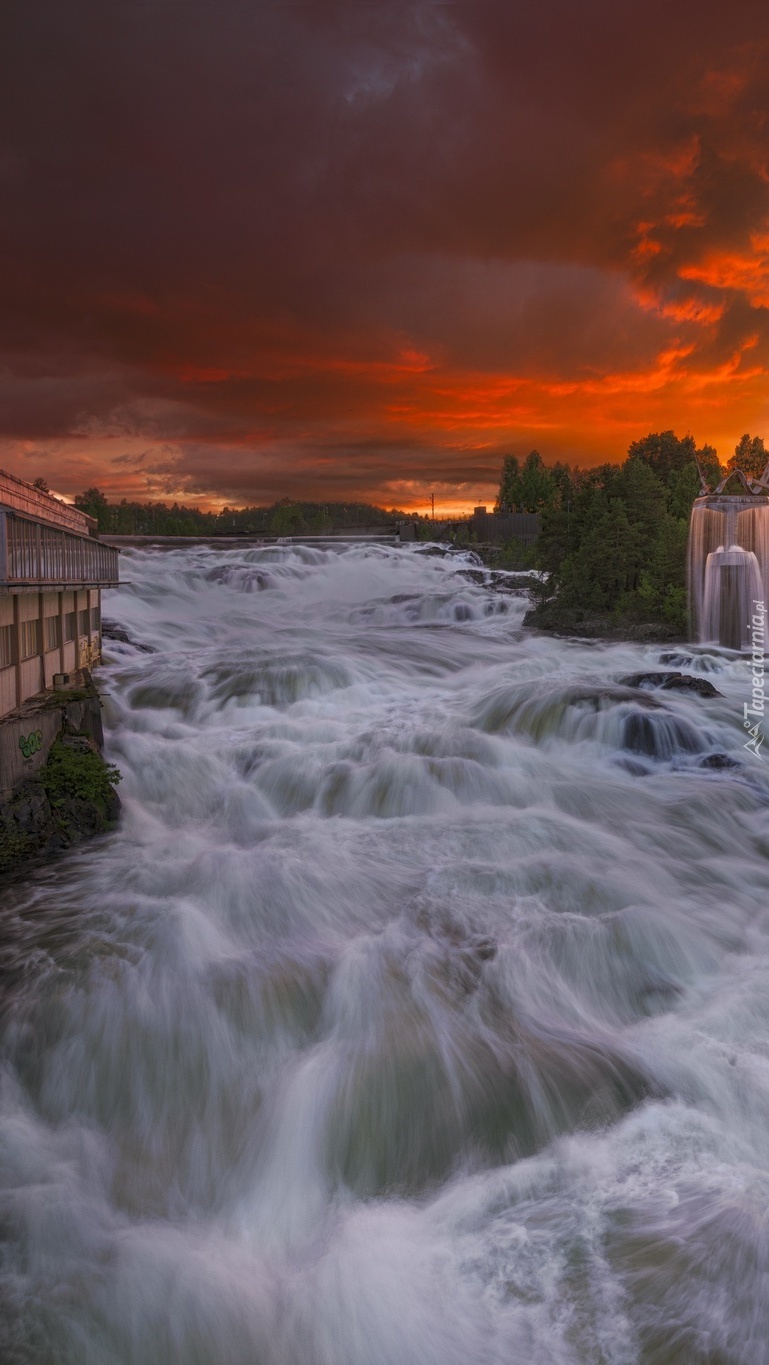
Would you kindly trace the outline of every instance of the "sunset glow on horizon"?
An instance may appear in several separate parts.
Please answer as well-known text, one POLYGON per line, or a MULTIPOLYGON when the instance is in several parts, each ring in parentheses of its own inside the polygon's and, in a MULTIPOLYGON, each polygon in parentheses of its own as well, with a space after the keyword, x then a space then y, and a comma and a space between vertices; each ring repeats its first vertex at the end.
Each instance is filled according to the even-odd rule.
POLYGON ((769 18, 757 3, 720 7, 553 3, 527 8, 471 3, 356 6, 343 0, 273 7, 191 4, 183 26, 174 7, 92 13, 77 0, 73 7, 16 8, 5 50, 4 86, 14 112, 1 159, 5 204, 0 356, 0 466, 30 481, 40 474, 68 496, 95 484, 112 498, 165 499, 211 508, 298 499, 368 501, 390 507, 455 514, 494 500, 502 456, 537 448, 545 460, 587 466, 623 458, 631 440, 667 428, 714 445, 725 462, 744 431, 769 437, 769 18))

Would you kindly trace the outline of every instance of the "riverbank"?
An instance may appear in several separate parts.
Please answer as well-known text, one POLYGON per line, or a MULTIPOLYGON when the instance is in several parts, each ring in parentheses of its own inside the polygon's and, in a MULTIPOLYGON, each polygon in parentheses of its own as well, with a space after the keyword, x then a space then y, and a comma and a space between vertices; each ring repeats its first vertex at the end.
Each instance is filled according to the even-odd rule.
MULTIPOLYGON (((542 601, 532 594, 533 604, 523 617, 523 625, 552 635, 635 643, 684 644, 687 639, 686 634, 670 623, 655 620, 643 622, 627 617, 564 606, 554 599, 542 601)), ((454 552, 473 552, 485 569, 499 572, 500 581, 504 577, 506 590, 531 589, 539 580, 532 581, 531 573, 535 558, 533 547, 457 541, 450 543, 454 552)), ((490 586, 498 587, 493 580, 490 586)))
POLYGON ((103 740, 100 697, 87 672, 78 687, 37 696, 0 723, 0 871, 16 870, 32 860, 51 855, 109 829, 116 822, 121 806, 115 787, 121 775, 102 758, 103 740))
POLYGON ((677 644, 686 642, 686 636, 672 626, 660 621, 640 622, 607 614, 594 613, 560 605, 554 600, 535 604, 524 616, 522 625, 555 635, 654 644, 677 644))

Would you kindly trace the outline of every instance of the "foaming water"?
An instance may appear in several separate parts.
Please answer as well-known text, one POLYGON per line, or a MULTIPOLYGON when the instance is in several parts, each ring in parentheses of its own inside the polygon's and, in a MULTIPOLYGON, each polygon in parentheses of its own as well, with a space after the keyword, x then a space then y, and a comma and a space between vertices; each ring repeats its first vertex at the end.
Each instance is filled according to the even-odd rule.
POLYGON ((716 698, 627 687, 623 676, 660 667, 659 648, 556 640, 522 630, 526 599, 501 580, 410 548, 352 547, 340 552, 291 546, 268 549, 124 554, 125 587, 104 604, 136 644, 113 643, 102 675, 110 756, 124 772, 121 829, 3 892, 6 992, 0 1122, 0 1360, 32 1365, 431 1365, 760 1362, 769 1359, 769 860, 769 771, 743 748, 744 665, 726 652, 698 650, 674 665, 716 682, 716 698))

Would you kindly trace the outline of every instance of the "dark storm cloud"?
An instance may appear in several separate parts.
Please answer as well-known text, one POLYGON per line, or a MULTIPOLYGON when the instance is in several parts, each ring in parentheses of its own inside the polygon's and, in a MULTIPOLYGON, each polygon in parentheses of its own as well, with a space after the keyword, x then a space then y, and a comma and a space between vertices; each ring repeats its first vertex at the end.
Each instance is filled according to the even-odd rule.
POLYGON ((767 235, 768 20, 759 4, 548 2, 246 4, 232 1, 106 5, 43 3, 8 5, 2 20, 0 436, 40 444, 75 437, 108 463, 104 482, 151 467, 177 487, 250 499, 312 488, 386 489, 392 482, 484 478, 507 441, 517 439, 581 457, 635 418, 648 430, 649 394, 665 394, 673 422, 687 422, 706 375, 767 367, 767 235), (102 443, 128 436, 159 446, 156 462, 116 464, 102 443), (600 383, 610 395, 625 385, 624 408, 601 409, 600 383))

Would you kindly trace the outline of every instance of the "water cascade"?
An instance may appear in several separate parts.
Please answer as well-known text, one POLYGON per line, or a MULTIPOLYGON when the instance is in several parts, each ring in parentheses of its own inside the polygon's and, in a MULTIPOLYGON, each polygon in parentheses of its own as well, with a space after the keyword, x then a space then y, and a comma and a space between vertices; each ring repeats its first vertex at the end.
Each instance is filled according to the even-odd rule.
POLYGON ((763 479, 750 484, 743 475, 739 475, 742 492, 738 494, 721 492, 728 480, 723 481, 714 494, 706 491, 694 501, 691 517, 688 550, 688 588, 694 638, 703 643, 713 642, 739 651, 750 645, 750 620, 757 601, 765 602, 769 596, 769 499, 763 479))
MULTIPOLYGON (((120 828, 0 887, 0 1356, 1 1365, 718 1365, 767 1365, 769 1336, 769 764, 744 749, 745 660, 721 651, 662 651, 652 644, 566 640, 522 629, 528 599, 518 578, 421 546, 292 546, 126 551, 123 588, 105 599, 105 617, 117 624, 100 677, 109 757, 122 770, 120 828), (704 694, 658 688, 653 677, 670 666, 714 683, 704 694)), ((696 526, 722 516, 704 507, 696 526)), ((737 539, 762 564, 759 546, 737 539)))

